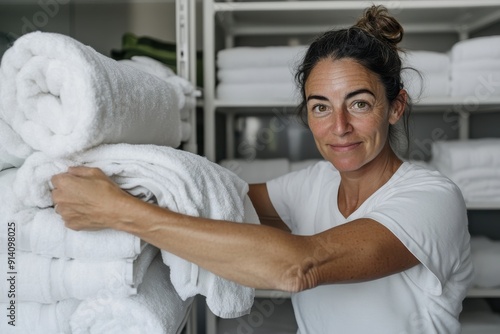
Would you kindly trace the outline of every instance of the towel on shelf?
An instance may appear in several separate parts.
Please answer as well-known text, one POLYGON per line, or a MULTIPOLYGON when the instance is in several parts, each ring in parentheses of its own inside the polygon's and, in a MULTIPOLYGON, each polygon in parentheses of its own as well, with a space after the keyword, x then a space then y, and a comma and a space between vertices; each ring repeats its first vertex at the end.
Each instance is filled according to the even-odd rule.
POLYGON ((120 63, 128 65, 144 72, 155 76, 167 82, 173 84, 173 89, 177 89, 177 96, 181 97, 180 104, 182 107, 180 110, 181 120, 186 120, 189 116, 189 110, 195 107, 196 103, 195 92, 194 86, 187 80, 181 77, 176 76, 175 72, 163 63, 147 56, 135 56, 130 59, 119 60, 120 63))
POLYGON ((256 67, 241 68, 219 69, 217 72, 217 77, 221 83, 235 84, 240 83, 271 83, 294 82, 294 69, 287 66, 278 66, 276 67, 264 67, 260 68, 256 67))
POLYGON ((89 299, 82 302, 71 316, 70 325, 72 334, 88 334, 92 333, 99 334, 142 334, 160 333, 165 334, 177 334, 190 308, 192 298, 183 301, 176 292, 170 280, 170 270, 162 261, 162 256, 158 255, 149 267, 140 286, 136 295, 126 298, 89 299))
POLYGON ((481 236, 473 236, 470 241, 471 247, 471 253, 474 266, 474 272, 473 285, 477 287, 486 288, 494 288, 500 286, 500 259, 498 254, 500 254, 500 242, 492 240, 487 237, 481 236))
POLYGON ((282 101, 285 103, 293 102, 294 103, 298 102, 299 96, 298 90, 294 82, 290 81, 291 82, 271 83, 264 82, 258 83, 240 83, 236 84, 222 83, 218 84, 216 88, 216 94, 217 98, 222 100, 255 103, 261 103, 264 101, 282 101))
MULTIPOLYGON (((481 65, 472 67, 468 65, 466 66, 453 65, 451 71, 451 81, 450 85, 451 92, 451 96, 455 96, 470 97, 476 99, 480 102, 492 97, 497 97, 500 93, 500 89, 497 84, 500 80, 500 60, 496 61, 494 66, 489 67, 481 65)), ((488 62, 493 66, 492 62, 488 62)))
MULTIPOLYGON (((53 205, 50 195, 49 182, 52 175, 66 171, 68 166, 81 165, 100 168, 116 182, 123 189, 140 198, 154 200, 159 206, 190 215, 239 222, 243 222, 245 215, 243 202, 248 190, 248 184, 228 170, 198 155, 164 146, 146 145, 115 144, 103 145, 63 159, 53 159, 40 152, 33 153, 18 170, 14 184, 14 188, 18 197, 28 206, 49 207, 53 205)), ((162 250, 163 261, 171 267, 171 281, 183 300, 198 294, 207 295, 207 304, 215 306, 211 310, 215 315, 236 316, 248 313, 253 302, 254 290, 227 280, 213 280, 214 285, 205 286, 199 282, 199 277, 214 275, 195 265, 162 250), (214 290, 221 294, 213 294, 214 290), (220 301, 232 301, 226 303, 220 301)))
POLYGON ((494 168, 500 168, 500 138, 483 138, 479 139, 459 140, 435 141, 432 146, 432 155, 431 164, 445 175, 450 176, 461 170, 477 167, 483 168, 488 166, 494 168))
POLYGON ((450 59, 448 55, 444 53, 418 50, 414 51, 411 50, 401 54, 403 65, 402 78, 406 89, 411 97, 415 99, 428 97, 445 96, 450 96, 450 81, 449 77, 450 69, 450 59))
POLYGON ((493 202, 500 201, 500 171, 499 167, 495 167, 486 167, 482 168, 478 167, 473 167, 455 172, 449 176, 452 181, 455 182, 462 192, 466 201, 469 202, 479 202, 477 201, 493 202))
POLYGON ((468 39, 455 43, 450 50, 451 62, 456 63, 471 60, 479 62, 486 59, 500 59, 500 36, 496 35, 492 36, 487 36, 468 39))
POLYGON ((177 147, 180 143, 180 112, 183 108, 184 95, 178 79, 167 81, 111 59, 74 39, 64 35, 37 31, 21 36, 4 55, 0 68, 2 119, 31 147, 52 156, 59 156, 74 153, 104 143, 158 144, 177 147))
MULTIPOLYGON (((70 322, 70 317, 77 308, 81 301, 74 299, 69 299, 51 304, 45 304, 33 302, 16 302, 15 307, 15 327, 8 324, 9 318, 3 319, 0 324, 0 332, 4 334, 71 334, 70 322)), ((0 303, 1 310, 5 310, 10 306, 5 303, 0 303)))
POLYGON ((238 159, 227 159, 220 161, 220 165, 236 174, 248 183, 262 183, 285 174, 289 172, 290 168, 290 163, 288 159, 282 158, 275 159, 256 159, 252 160, 238 159))
POLYGON ((220 50, 217 54, 216 64, 218 68, 245 68, 254 67, 258 68, 263 67, 290 66, 294 66, 299 63, 307 50, 307 46, 278 46, 252 47, 240 46, 242 47, 237 47, 220 50))

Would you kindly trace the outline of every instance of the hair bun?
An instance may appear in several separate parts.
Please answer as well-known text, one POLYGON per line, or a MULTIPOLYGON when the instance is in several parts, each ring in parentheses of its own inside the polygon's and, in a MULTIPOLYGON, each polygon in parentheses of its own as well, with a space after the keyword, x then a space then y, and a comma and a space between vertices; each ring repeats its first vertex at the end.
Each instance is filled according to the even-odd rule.
POLYGON ((392 16, 388 12, 386 7, 380 5, 378 6, 372 6, 366 9, 363 14, 358 20, 354 27, 357 27, 369 33, 378 39, 383 41, 395 49, 398 49, 398 45, 403 38, 404 30, 400 23, 392 16))

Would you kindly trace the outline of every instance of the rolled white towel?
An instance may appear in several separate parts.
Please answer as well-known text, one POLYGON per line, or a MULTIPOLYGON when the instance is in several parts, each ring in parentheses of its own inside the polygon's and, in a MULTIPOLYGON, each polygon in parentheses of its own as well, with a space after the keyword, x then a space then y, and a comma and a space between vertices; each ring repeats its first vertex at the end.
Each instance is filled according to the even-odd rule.
POLYGON ((32 152, 32 148, 27 145, 21 138, 4 120, 0 118, 0 171, 8 168, 15 167, 19 167, 24 161, 32 152))
POLYGON ((94 298, 83 301, 71 316, 70 325, 72 334, 149 334, 174 334, 178 333, 192 302, 192 298, 183 301, 178 295, 170 280, 170 270, 162 261, 161 256, 157 256, 148 269, 136 295, 125 298, 94 298))
POLYGON ((4 121, 32 148, 46 153, 52 156, 60 156, 80 151, 104 143, 158 144, 177 147, 180 143, 180 112, 184 107, 182 89, 178 80, 167 81, 124 64, 98 53, 93 49, 68 36, 54 33, 32 32, 19 38, 12 47, 5 52, 0 69, 0 78, 3 82, 0 93, 4 121))
POLYGON ((449 54, 440 52, 429 51, 423 50, 409 50, 401 54, 402 61, 403 63, 403 67, 411 67, 419 71, 426 73, 431 73, 448 75, 451 63, 451 60, 449 54))

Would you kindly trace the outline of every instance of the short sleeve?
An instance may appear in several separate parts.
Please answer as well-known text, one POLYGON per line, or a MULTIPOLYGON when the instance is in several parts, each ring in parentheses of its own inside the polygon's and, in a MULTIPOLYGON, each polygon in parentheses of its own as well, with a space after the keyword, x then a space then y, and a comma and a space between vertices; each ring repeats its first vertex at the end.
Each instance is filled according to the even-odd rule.
POLYGON ((422 289, 432 294, 438 295, 442 293, 442 288, 460 264, 463 252, 468 249, 467 243, 469 239, 466 208, 462 195, 457 186, 447 179, 430 171, 406 180, 404 185, 395 186, 392 191, 388 191, 375 208, 364 216, 382 224, 394 234, 423 265, 412 268, 405 272, 413 282, 422 289))

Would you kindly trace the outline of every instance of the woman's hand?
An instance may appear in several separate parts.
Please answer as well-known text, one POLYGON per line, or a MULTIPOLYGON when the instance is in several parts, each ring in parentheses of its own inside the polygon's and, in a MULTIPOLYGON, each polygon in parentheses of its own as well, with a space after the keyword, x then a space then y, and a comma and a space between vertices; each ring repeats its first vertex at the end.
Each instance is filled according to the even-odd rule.
POLYGON ((121 189, 98 168, 80 167, 70 167, 67 172, 53 176, 51 180, 53 187, 52 194, 52 198, 56 212, 61 215, 67 227, 76 230, 97 230, 114 227, 121 223, 124 223, 127 216, 127 211, 136 199, 121 189))

